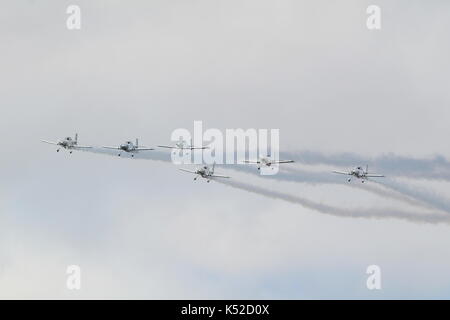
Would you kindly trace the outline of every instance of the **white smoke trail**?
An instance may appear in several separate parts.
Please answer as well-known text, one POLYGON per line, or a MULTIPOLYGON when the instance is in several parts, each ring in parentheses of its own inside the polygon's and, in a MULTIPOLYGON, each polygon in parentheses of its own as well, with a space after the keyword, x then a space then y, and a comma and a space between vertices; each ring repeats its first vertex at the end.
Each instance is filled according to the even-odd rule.
POLYGON ((321 213, 340 217, 359 218, 396 218, 412 222, 436 224, 441 223, 450 223, 450 216, 447 215, 431 213, 427 214, 416 214, 404 211, 393 209, 376 209, 372 208, 358 209, 353 209, 337 208, 320 203, 315 202, 298 196, 289 195, 242 182, 240 182, 230 179, 221 179, 217 178, 213 181, 235 188, 264 196, 270 198, 283 200, 292 203, 298 204, 306 208, 312 209, 321 213))
MULTIPOLYGON (((389 179, 389 183, 383 184, 378 183, 391 190, 391 192, 373 186, 354 184, 345 184, 351 187, 360 188, 381 196, 398 200, 416 206, 420 206, 428 208, 432 208, 450 212, 450 204, 444 199, 425 190, 420 190, 409 188, 393 181, 389 179)), ((287 181, 316 184, 342 184, 342 178, 327 172, 310 172, 286 166, 277 175, 271 175, 263 176, 263 178, 268 178, 287 181)), ((133 159, 139 159, 168 162, 171 162, 171 158, 170 153, 157 150, 136 153, 133 159)), ((259 175, 259 172, 253 166, 241 165, 226 165, 227 168, 259 175)), ((94 147, 95 148, 82 150, 89 152, 114 156, 117 157, 118 151, 94 147)), ((122 152, 122 157, 131 157, 127 153, 122 152)))
POLYGON ((133 159, 130 154, 126 152, 117 150, 106 149, 98 147, 93 147, 88 149, 78 149, 81 151, 91 153, 107 155, 112 156, 119 158, 118 154, 121 154, 120 158, 132 159, 140 160, 138 159, 148 160, 168 162, 171 162, 171 157, 169 153, 156 150, 145 151, 141 151, 137 153, 135 153, 133 159))
POLYGON ((393 154, 388 154, 372 158, 365 157, 352 153, 344 153, 328 154, 311 151, 298 151, 296 152, 282 152, 280 156, 297 161, 296 162, 313 165, 323 164, 328 165, 351 168, 357 165, 368 165, 378 170, 382 173, 388 175, 422 179, 429 179, 450 181, 450 163, 445 157, 438 155, 428 158, 417 158, 400 156, 393 154))
MULTIPOLYGON (((263 178, 293 182, 315 184, 334 184, 345 185, 349 187, 367 191, 380 196, 400 201, 420 208, 437 209, 450 213, 450 205, 445 205, 445 200, 438 197, 433 197, 423 190, 415 192, 407 189, 403 190, 401 184, 389 187, 389 190, 384 188, 380 183, 377 187, 370 183, 347 183, 347 180, 330 172, 310 172, 306 171, 286 165, 275 175, 267 175, 263 178)), ((255 174, 259 173, 254 168, 241 166, 229 166, 228 168, 238 171, 246 172, 255 174)))
POLYGON ((427 203, 431 205, 435 208, 448 212, 450 212, 450 204, 449 200, 433 192, 423 188, 417 186, 411 187, 403 183, 401 183, 389 178, 381 180, 372 181, 379 185, 390 190, 398 192, 415 199, 423 203, 427 203))
MULTIPOLYGON (((395 199, 412 205, 441 210, 450 213, 450 204, 449 200, 425 189, 416 186, 413 188, 403 183, 398 182, 388 177, 387 178, 371 179, 369 183, 364 184, 358 184, 346 183, 349 187, 358 188, 389 198, 395 199), (377 184, 380 188, 374 187, 373 183, 377 184)), ((287 167, 287 166, 282 169, 288 171, 292 178, 287 178, 286 174, 280 173, 276 175, 278 179, 289 179, 297 181, 334 184, 335 183, 342 183, 342 177, 330 173, 316 172, 308 172, 297 168, 287 167)))
MULTIPOLYGON (((363 165, 368 164, 370 168, 375 168, 383 174, 400 177, 441 180, 450 181, 450 162, 442 156, 436 156, 428 159, 424 158, 420 159, 421 158, 404 157, 391 154, 380 156, 372 159, 351 153, 328 154, 310 151, 300 151, 296 152, 281 152, 279 157, 295 160, 296 162, 311 165, 317 165, 322 164, 343 167, 350 169, 357 165, 363 165)), ((157 150, 152 151, 142 152, 135 155, 135 158, 143 159, 167 161, 171 161, 170 153, 157 150)), ((117 155, 118 151, 108 150, 99 147, 83 150, 83 151, 113 155, 117 155)), ((121 154, 126 157, 128 155, 124 152, 121 154)))
MULTIPOLYGON (((344 184, 349 187, 364 190, 383 197, 400 201, 418 207, 433 209, 438 209, 450 213, 450 204, 445 202, 446 200, 432 194, 423 189, 415 191, 403 184, 396 182, 391 179, 385 179, 385 178, 378 180, 372 179, 365 184, 359 183, 347 183, 347 180, 335 175, 335 178, 330 177, 327 183, 322 177, 321 182, 331 184, 337 183, 344 184)), ((305 171, 295 168, 286 168, 285 170, 292 174, 301 181, 305 174, 305 171)), ((309 173, 307 174, 310 178, 314 175, 309 173)), ((331 173, 327 173, 328 175, 332 175, 331 173)))

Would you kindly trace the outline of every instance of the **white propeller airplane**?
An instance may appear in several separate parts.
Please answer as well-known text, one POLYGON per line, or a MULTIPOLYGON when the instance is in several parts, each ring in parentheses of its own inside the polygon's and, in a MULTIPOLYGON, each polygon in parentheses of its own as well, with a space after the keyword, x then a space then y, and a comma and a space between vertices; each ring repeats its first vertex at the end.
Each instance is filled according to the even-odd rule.
POLYGON ((350 182, 352 176, 358 179, 361 179, 362 184, 363 182, 364 184, 365 180, 370 180, 367 178, 378 177, 385 177, 384 175, 374 174, 368 172, 368 165, 366 165, 366 169, 365 170, 361 167, 359 166, 349 172, 333 171, 333 173, 347 175, 351 176, 347 181, 350 182))
POLYGON ((103 146, 103 148, 108 149, 119 150, 118 156, 121 156, 121 152, 123 151, 131 154, 131 157, 134 157, 134 154, 139 152, 140 151, 147 151, 154 150, 153 148, 139 147, 139 142, 137 138, 136 137, 136 142, 134 145, 131 141, 127 141, 117 147, 105 146, 103 146))
POLYGON ((245 160, 242 162, 252 164, 257 164, 258 166, 258 170, 260 170, 262 165, 263 166, 270 167, 275 164, 292 163, 295 161, 291 160, 277 160, 271 159, 269 155, 266 157, 260 157, 258 161, 245 160))
POLYGON ((199 177, 201 177, 207 179, 208 184, 209 183, 211 178, 231 178, 228 176, 214 174, 215 164, 215 162, 212 167, 212 168, 206 165, 199 168, 193 171, 184 169, 179 169, 179 170, 191 173, 196 174, 196 177, 194 179, 195 181, 199 177))
POLYGON ((196 147, 192 145, 192 139, 190 140, 190 144, 186 141, 180 138, 181 139, 172 146, 166 145, 158 145, 158 147, 162 148, 166 148, 182 150, 189 150, 202 149, 206 149, 209 147, 203 147, 205 146, 200 147, 196 147))
POLYGON ((72 151, 78 149, 84 149, 93 148, 90 146, 82 146, 78 145, 78 135, 76 132, 74 139, 70 138, 72 137, 67 137, 62 140, 58 142, 50 142, 52 141, 41 140, 42 142, 58 146, 57 152, 59 152, 61 147, 62 148, 69 150, 69 153, 72 154, 72 151))

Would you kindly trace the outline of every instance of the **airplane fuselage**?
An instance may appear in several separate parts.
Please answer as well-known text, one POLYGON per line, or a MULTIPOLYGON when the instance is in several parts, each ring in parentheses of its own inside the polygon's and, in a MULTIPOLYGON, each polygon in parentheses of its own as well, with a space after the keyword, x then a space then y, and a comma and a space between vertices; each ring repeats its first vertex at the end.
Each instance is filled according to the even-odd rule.
POLYGON ((269 167, 273 164, 271 159, 267 158, 261 158, 260 161, 260 165, 263 165, 269 167))
POLYGON ((367 174, 361 167, 357 167, 357 168, 351 171, 350 174, 351 175, 359 179, 367 179, 367 174))
POLYGON ((130 141, 126 141, 126 142, 121 144, 117 147, 115 147, 105 146, 104 148, 108 149, 119 150, 118 156, 121 156, 121 152, 131 153, 131 157, 133 157, 140 151, 154 150, 151 148, 141 147, 140 148, 139 143, 137 138, 135 145, 134 143, 130 141))
POLYGON ((66 149, 69 149, 75 147, 77 143, 73 140, 72 139, 71 137, 68 137, 58 142, 57 145, 62 147, 66 149))
POLYGON ((119 149, 126 152, 132 152, 136 150, 136 148, 132 142, 127 142, 119 146, 119 149))
POLYGON ((180 141, 175 144, 177 148, 181 149, 188 148, 187 143, 184 141, 180 141))
POLYGON ((272 164, 270 160, 265 158, 263 158, 260 160, 261 164, 268 166, 272 166, 270 165, 272 164))
MULTIPOLYGON (((207 179, 207 182, 209 182, 209 180, 213 174, 212 170, 209 167, 205 166, 196 170, 195 171, 196 174, 201 177, 207 179)), ((196 178, 193 179, 196 180, 196 178)))
POLYGON ((212 173, 211 172, 208 167, 204 167, 199 169, 198 170, 197 168, 196 173, 199 175, 204 178, 206 178, 210 176, 211 176, 212 173))

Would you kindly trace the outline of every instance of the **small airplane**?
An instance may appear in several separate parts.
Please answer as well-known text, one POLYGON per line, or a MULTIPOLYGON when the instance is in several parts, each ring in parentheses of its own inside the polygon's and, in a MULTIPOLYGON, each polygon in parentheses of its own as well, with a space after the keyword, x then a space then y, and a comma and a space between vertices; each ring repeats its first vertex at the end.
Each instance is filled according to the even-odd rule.
POLYGON ((139 142, 137 138, 136 137, 136 141, 134 145, 132 141, 127 141, 117 147, 105 146, 103 146, 103 148, 108 149, 119 150, 118 156, 121 156, 121 152, 123 151, 131 154, 131 157, 134 157, 134 153, 138 153, 140 151, 147 151, 154 150, 153 148, 139 147, 139 142))
MULTIPOLYGON (((366 165, 366 169, 365 170, 361 167, 359 166, 349 172, 332 171, 334 173, 346 175, 357 177, 355 178, 360 179, 363 184, 366 180, 370 180, 367 178, 378 177, 385 177, 384 175, 372 174, 368 172, 368 165, 366 165)), ((347 181, 350 182, 351 180, 351 176, 347 181)))
POLYGON ((172 146, 166 145, 158 145, 158 147, 162 148, 166 148, 182 150, 189 150, 202 149, 206 149, 209 147, 203 147, 205 146, 200 147, 196 147, 192 145, 192 139, 190 140, 190 144, 186 141, 180 138, 181 139, 172 146))
POLYGON ((80 149, 86 149, 93 148, 90 146, 82 146, 78 145, 78 135, 76 132, 74 139, 70 138, 72 137, 67 137, 62 140, 58 142, 53 142, 45 140, 41 140, 42 142, 58 146, 57 152, 59 152, 61 148, 63 148, 70 151, 68 152, 72 155, 73 150, 80 149))
POLYGON ((262 165, 263 166, 270 167, 275 164, 292 163, 295 161, 291 160, 275 160, 271 159, 269 155, 266 157, 260 157, 259 160, 255 161, 247 160, 242 161, 245 163, 256 164, 258 165, 258 170, 260 170, 262 165))
POLYGON ((184 169, 179 169, 179 170, 191 173, 196 174, 196 178, 195 176, 194 180, 197 180, 198 177, 201 177, 207 179, 208 184, 209 183, 211 178, 231 178, 228 176, 226 176, 214 174, 215 162, 212 167, 212 168, 206 165, 199 168, 193 171, 184 169))

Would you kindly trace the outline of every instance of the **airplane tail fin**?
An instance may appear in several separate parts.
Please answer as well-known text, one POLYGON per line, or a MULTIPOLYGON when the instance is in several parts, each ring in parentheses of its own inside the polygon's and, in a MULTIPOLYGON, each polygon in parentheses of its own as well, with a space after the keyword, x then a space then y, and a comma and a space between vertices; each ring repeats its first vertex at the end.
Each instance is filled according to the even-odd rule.
POLYGON ((140 147, 139 146, 138 142, 139 142, 137 137, 136 139, 136 148, 140 147))
POLYGON ((215 160, 212 167, 212 174, 214 174, 215 166, 215 160))
POLYGON ((368 167, 369 167, 367 163, 366 165, 366 175, 368 172, 368 167))
POLYGON ((79 134, 75 133, 75 143, 77 143, 78 139, 78 135, 79 134))

